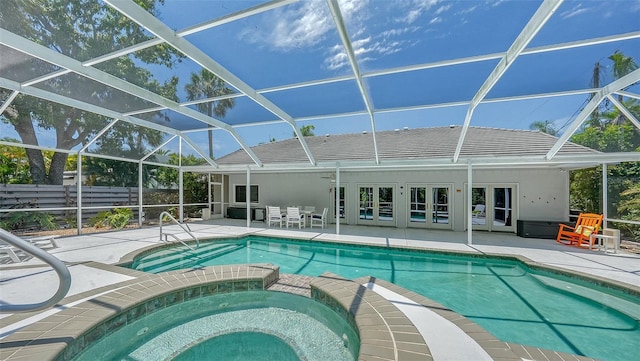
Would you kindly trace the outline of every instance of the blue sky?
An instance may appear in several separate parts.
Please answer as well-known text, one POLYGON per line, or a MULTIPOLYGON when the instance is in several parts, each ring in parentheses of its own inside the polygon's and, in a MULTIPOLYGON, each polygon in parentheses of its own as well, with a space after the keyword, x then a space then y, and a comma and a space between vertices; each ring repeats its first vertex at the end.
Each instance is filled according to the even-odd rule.
MULTIPOLYGON (((369 76, 379 70, 506 52, 542 1, 522 0, 518 1, 368 0, 340 0, 339 4, 361 73, 365 75, 364 84, 376 111, 429 104, 443 104, 470 100, 497 63, 497 59, 389 75, 369 76)), ((262 13, 186 36, 188 40, 255 90, 349 75, 353 73, 325 0, 303 0, 262 13)), ((590 88, 594 63, 601 62, 603 85, 612 80, 609 55, 618 50, 640 62, 640 40, 633 39, 586 47, 520 56, 486 97, 495 98, 590 88)), ((303 125, 313 124, 316 135, 371 131, 371 121, 364 111, 364 103, 354 80, 348 80, 310 87, 263 93, 265 97, 303 125), (362 113, 362 114, 325 118, 328 114, 362 113)), ((531 48, 592 38, 640 31, 640 0, 617 1, 565 1, 527 47, 531 48)), ((561 127, 571 120, 585 103, 587 95, 579 95, 480 105, 475 112, 470 125, 520 129, 528 129, 531 122, 548 120, 561 127)), ((248 98, 237 98, 235 107, 222 120, 236 126, 237 131, 249 145, 290 138, 293 132, 292 128, 248 98), (248 127, 243 125, 254 122, 265 122, 270 124, 248 127)), ((176 31, 257 5, 262 2, 250 1, 168 0, 159 10, 159 18, 176 31)), ((382 112, 375 114, 376 130, 440 126, 464 123, 467 106, 458 106, 390 113, 382 112)), ((179 96, 181 101, 186 101, 185 87, 191 73, 200 71, 201 66, 186 58, 172 69, 152 67, 155 77, 162 81, 175 74, 180 77, 179 96)), ((238 149, 238 143, 224 131, 216 131, 216 157, 238 149)), ((206 131, 188 135, 205 150, 206 131)), ((174 125, 180 122, 176 114, 170 113, 174 125)), ((3 128, 3 135, 11 132, 3 128)))

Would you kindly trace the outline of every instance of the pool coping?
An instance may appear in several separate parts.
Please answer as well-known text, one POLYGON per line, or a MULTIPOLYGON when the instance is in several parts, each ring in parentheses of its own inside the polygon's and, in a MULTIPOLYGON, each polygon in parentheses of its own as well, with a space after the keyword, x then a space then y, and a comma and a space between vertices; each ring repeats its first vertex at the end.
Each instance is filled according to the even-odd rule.
MULTIPOLYGON (((12 361, 19 360, 65 361, 70 359, 84 349, 89 343, 100 339, 110 332, 151 312, 189 299, 218 293, 265 289, 279 278, 279 267, 269 264, 253 264, 249 265, 228 265, 176 271, 159 274, 147 274, 134 270, 137 278, 86 292, 64 299, 65 305, 94 295, 98 295, 71 307, 62 306, 61 310, 22 328, 0 340, 0 360, 12 361), (98 293, 103 289, 111 292, 103 294, 98 293)), ((37 315, 38 311, 24 314, 15 314, 3 319, 3 323, 16 322, 37 315)), ((99 264, 93 261, 91 265, 110 270, 120 267, 99 264)))

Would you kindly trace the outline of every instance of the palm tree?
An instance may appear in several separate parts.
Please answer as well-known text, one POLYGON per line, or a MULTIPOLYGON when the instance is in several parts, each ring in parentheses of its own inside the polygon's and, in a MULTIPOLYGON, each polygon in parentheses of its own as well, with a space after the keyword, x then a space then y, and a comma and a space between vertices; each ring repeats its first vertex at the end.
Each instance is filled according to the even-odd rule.
MULTIPOLYGON (((191 73, 191 82, 185 86, 188 100, 207 99, 231 94, 235 92, 228 87, 224 81, 206 69, 202 69, 200 73, 191 73)), ((228 109, 233 108, 235 102, 233 98, 228 98, 220 100, 198 103, 196 106, 199 111, 211 117, 215 116, 221 118, 225 116, 228 109)), ((208 130, 209 154, 210 158, 214 158, 213 149, 213 132, 211 128, 208 130)))
MULTIPOLYGON (((619 79, 639 68, 635 62, 632 57, 628 57, 619 51, 615 51, 612 55, 607 58, 613 61, 613 75, 615 79, 619 79)), ((620 113, 619 117, 615 120, 617 124, 622 124, 626 118, 620 113)), ((618 101, 623 104, 623 96, 619 94, 618 97, 618 101)))
POLYGON ((552 122, 548 120, 544 120, 546 121, 537 121, 533 122, 530 126, 530 129, 534 130, 538 130, 544 133, 546 133, 555 136, 559 133, 558 132, 557 128, 556 130, 552 122))

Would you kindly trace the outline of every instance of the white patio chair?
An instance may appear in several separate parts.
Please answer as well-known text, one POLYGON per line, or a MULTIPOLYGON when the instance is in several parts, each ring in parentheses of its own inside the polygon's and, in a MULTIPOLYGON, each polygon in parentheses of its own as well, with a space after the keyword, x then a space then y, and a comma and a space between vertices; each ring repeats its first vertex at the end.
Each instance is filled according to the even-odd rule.
POLYGON ((1 244, 0 247, 0 259, 5 258, 10 258, 12 262, 16 263, 20 263, 21 261, 17 254, 15 252, 12 246, 7 244, 1 244))
POLYGON ((473 218, 485 217, 485 205, 483 204, 477 204, 472 211, 472 214, 473 218))
POLYGON ((287 207, 286 224, 286 225, 288 229, 290 224, 298 224, 299 228, 305 227, 305 218, 303 214, 301 214, 299 208, 293 207, 287 207))
POLYGON ((282 227, 283 220, 281 212, 279 207, 272 206, 268 206, 267 209, 267 221, 269 228, 271 225, 271 223, 275 223, 279 224, 280 227, 282 227))
POLYGON ((324 207, 322 214, 314 214, 311 216, 310 223, 310 228, 313 228, 314 223, 315 225, 320 224, 323 229, 326 223, 326 220, 328 209, 324 207))
POLYGON ((58 248, 58 245, 56 240, 54 239, 58 238, 58 235, 48 235, 44 236, 34 237, 29 238, 25 238, 24 240, 40 248, 58 248))

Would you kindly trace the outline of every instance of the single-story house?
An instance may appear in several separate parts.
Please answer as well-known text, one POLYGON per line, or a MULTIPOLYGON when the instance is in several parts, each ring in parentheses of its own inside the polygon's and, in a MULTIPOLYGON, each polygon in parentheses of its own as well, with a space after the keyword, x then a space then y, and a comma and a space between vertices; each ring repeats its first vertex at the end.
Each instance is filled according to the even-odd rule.
POLYGON ((569 169, 594 166, 600 152, 569 142, 564 143, 551 162, 544 157, 559 138, 538 131, 469 127, 457 161, 452 161, 462 130, 461 126, 440 127, 384 131, 349 134, 304 137, 315 164, 310 164, 308 154, 296 138, 253 146, 251 150, 262 162, 261 166, 253 165, 251 156, 242 149, 215 160, 219 168, 212 177, 214 215, 245 218, 249 195, 253 219, 262 219, 264 206, 313 206, 318 214, 328 207, 329 222, 333 223, 338 208, 342 224, 411 227, 465 231, 470 223, 477 230, 516 232, 516 220, 545 220, 568 221, 569 214, 569 169), (335 193, 337 180, 340 188, 338 198, 335 193), (249 193, 246 189, 247 178, 251 185, 249 193))

